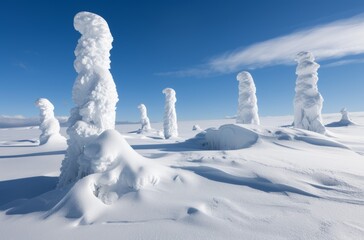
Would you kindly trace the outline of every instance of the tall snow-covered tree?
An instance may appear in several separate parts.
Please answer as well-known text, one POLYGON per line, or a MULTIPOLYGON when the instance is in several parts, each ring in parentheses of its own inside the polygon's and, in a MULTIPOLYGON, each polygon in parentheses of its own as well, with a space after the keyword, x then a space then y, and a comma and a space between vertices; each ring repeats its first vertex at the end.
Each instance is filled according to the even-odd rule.
POLYGON ((147 115, 147 110, 145 105, 144 104, 140 104, 138 107, 139 111, 140 109, 141 118, 140 123, 141 121, 141 127, 140 131, 143 132, 143 131, 147 131, 151 130, 150 120, 149 119, 147 115))
POLYGON ((175 104, 177 100, 175 95, 176 95, 175 91, 171 88, 166 88, 163 90, 163 94, 165 94, 165 102, 164 123, 164 135, 166 139, 173 137, 178 137, 177 114, 176 116, 176 113, 175 104))
POLYGON ((237 76, 237 79, 239 83, 239 92, 238 105, 237 118, 235 122, 245 124, 255 124, 259 125, 260 123, 258 114, 258 110, 256 92, 256 88, 252 77, 250 73, 245 71, 241 71, 237 76))
POLYGON ((91 173, 91 168, 89 160, 83 157, 84 147, 95 139, 104 131, 115 127, 116 104, 118 101, 118 96, 113 78, 110 72, 110 51, 112 47, 113 38, 110 32, 107 22, 101 17, 95 14, 88 12, 79 12, 74 19, 74 28, 81 33, 81 37, 75 50, 75 55, 74 68, 78 74, 73 87, 72 97, 76 106, 71 111, 67 132, 69 136, 67 152, 62 164, 58 187, 62 187, 79 179, 91 173))
POLYGON ((55 118, 54 113, 54 107, 53 105, 48 99, 44 98, 39 98, 35 103, 35 104, 40 110, 40 129, 42 132, 39 139, 40 145, 42 145, 48 142, 50 138, 60 138, 64 140, 66 140, 60 134, 60 126, 59 121, 55 118))
POLYGON ((321 95, 318 90, 317 84, 318 80, 318 75, 317 71, 320 65, 316 63, 313 54, 309 52, 299 52, 295 60, 296 60, 298 64, 296 70, 297 77, 295 91, 296 92, 294 100, 294 126, 298 128, 304 129, 320 133, 325 133, 326 131, 324 126, 322 122, 321 112, 323 104, 323 99, 321 95))

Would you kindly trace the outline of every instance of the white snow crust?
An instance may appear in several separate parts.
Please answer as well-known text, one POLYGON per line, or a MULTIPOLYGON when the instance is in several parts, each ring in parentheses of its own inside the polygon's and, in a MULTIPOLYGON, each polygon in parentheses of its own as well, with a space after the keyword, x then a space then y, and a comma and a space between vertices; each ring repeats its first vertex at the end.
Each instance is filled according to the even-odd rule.
POLYGON ((147 132, 151 130, 150 120, 149 119, 147 115, 147 109, 145 105, 144 104, 140 104, 138 107, 138 108, 140 111, 141 117, 140 121, 141 125, 140 132, 147 132))
POLYGON ((237 74, 237 79, 239 83, 239 89, 238 108, 236 122, 244 124, 254 124, 259 125, 260 121, 259 121, 257 101, 256 92, 256 88, 252 77, 249 72, 244 71, 237 74))
POLYGON ((87 161, 82 157, 84 146, 91 142, 104 131, 108 129, 114 129, 115 125, 115 111, 118 98, 116 87, 110 72, 110 53, 113 39, 106 21, 101 17, 95 14, 87 12, 79 12, 74 19, 74 28, 81 33, 81 37, 78 42, 75 52, 76 59, 74 63, 75 70, 78 74, 73 87, 73 100, 76 106, 71 111, 71 115, 69 119, 69 128, 66 130, 69 136, 67 153, 61 168, 61 173, 58 186, 63 187, 87 175, 91 167, 87 161))
POLYGON ((48 99, 44 98, 39 98, 35 103, 35 104, 40 110, 40 125, 39 127, 42 132, 39 138, 39 141, 40 145, 47 144, 45 143, 57 141, 65 142, 66 140, 60 133, 60 126, 59 121, 55 118, 54 113, 54 107, 53 105, 48 99))
POLYGON ((318 75, 317 71, 320 65, 316 63, 313 54, 309 52, 299 52, 295 60, 296 60, 298 64, 296 70, 297 77, 296 82, 294 104, 294 127, 304 129, 324 134, 326 132, 325 127, 322 122, 321 112, 323 103, 323 99, 321 95, 318 90, 317 83, 318 79, 318 75))
POLYGON ((178 133, 177 116, 175 106, 176 100, 177 102, 176 96, 176 92, 171 88, 166 88, 162 91, 164 95, 165 93, 165 102, 164 123, 164 135, 166 139, 177 137, 178 137, 178 133))

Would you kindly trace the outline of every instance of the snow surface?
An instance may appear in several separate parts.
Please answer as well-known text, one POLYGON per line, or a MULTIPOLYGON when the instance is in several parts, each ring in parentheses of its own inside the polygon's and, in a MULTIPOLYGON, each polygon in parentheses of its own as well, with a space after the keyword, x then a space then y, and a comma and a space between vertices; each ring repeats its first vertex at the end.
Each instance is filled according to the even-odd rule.
POLYGON ((313 54, 309 52, 299 52, 295 60, 296 60, 298 64, 296 70, 297 77, 296 82, 294 104, 294 126, 298 128, 304 129, 320 133, 325 133, 325 127, 322 122, 321 112, 323 103, 323 99, 321 95, 318 90, 317 83, 318 79, 318 75, 317 71, 320 65, 316 63, 313 54))
POLYGON ((140 111, 141 117, 141 121, 140 119, 141 125, 140 132, 147 132, 151 130, 150 120, 149 119, 147 115, 147 110, 145 105, 144 104, 140 104, 138 107, 138 108, 140 111))
POLYGON ((76 106, 71 110, 67 132, 69 136, 67 152, 61 168, 61 173, 58 186, 63 187, 89 174, 92 168, 87 158, 83 157, 83 152, 84 146, 90 143, 106 130, 115 128, 115 111, 118 100, 118 96, 113 78, 110 72, 110 53, 113 39, 106 21, 101 17, 95 14, 87 12, 79 12, 74 19, 74 28, 82 34, 75 51, 76 58, 74 64, 75 69, 78 75, 74 84, 72 96, 76 106))
POLYGON ((259 121, 257 101, 256 92, 256 88, 252 77, 249 72, 244 71, 237 74, 237 79, 239 83, 239 89, 238 108, 236 120, 237 123, 248 124, 254 124, 259 125, 260 121, 259 121))
MULTIPOLYGON (((138 134, 132 131, 138 128, 139 124, 116 125, 116 130, 108 130, 96 138, 91 145, 87 146, 85 152, 93 161, 95 172, 61 189, 56 188, 61 163, 67 146, 56 144, 38 145, 36 141, 40 133, 38 128, 22 128, 0 129, 0 226, 1 238, 10 239, 173 239, 363 239, 364 232, 364 113, 351 113, 351 119, 357 124, 340 127, 327 127, 331 135, 323 135, 310 131, 288 127, 293 116, 271 117, 261 117, 261 126, 246 124, 234 124, 235 119, 212 120, 179 122, 179 139, 162 139, 155 133, 138 134), (197 124, 206 130, 228 128, 229 140, 257 139, 234 150, 209 150, 201 144, 206 140, 206 134, 198 137, 190 127, 197 124), (245 136, 231 135, 230 130, 245 136)), ((340 114, 323 115, 324 122, 329 123, 341 118, 340 114)), ((164 123, 155 123, 155 128, 162 128, 164 123)), ((61 127, 61 134, 67 130, 61 127)))
POLYGON ((166 139, 178 137, 178 132, 177 117, 175 105, 176 101, 177 101, 176 96, 176 92, 171 88, 166 88, 162 91, 164 95, 165 93, 165 102, 164 123, 164 136, 166 139))
POLYGON ((59 133, 60 131, 60 126, 59 121, 55 118, 54 113, 54 108, 53 104, 47 99, 45 98, 39 98, 35 103, 35 104, 40 110, 40 127, 39 127, 42 132, 39 138, 39 142, 41 146, 42 145, 52 141, 57 141, 66 142, 66 138, 65 138, 59 133))

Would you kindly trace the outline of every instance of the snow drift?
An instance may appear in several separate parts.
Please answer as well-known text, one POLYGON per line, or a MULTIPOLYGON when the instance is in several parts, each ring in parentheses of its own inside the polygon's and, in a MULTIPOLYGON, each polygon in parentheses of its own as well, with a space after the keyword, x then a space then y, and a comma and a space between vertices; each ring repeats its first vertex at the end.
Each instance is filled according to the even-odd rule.
POLYGON ((317 71, 320 65, 316 63, 313 54, 309 52, 301 52, 297 54, 296 60, 298 63, 296 70, 297 77, 295 91, 296 92, 294 100, 294 126, 298 128, 304 129, 320 133, 325 133, 325 128, 322 122, 321 111, 322 109, 323 99, 320 93, 319 93, 317 85, 318 77, 317 71))
POLYGON ((46 144, 46 143, 51 142, 55 142, 59 141, 64 142, 67 140, 59 133, 60 131, 60 126, 59 121, 55 118, 54 113, 54 107, 53 105, 48 99, 44 98, 39 98, 35 103, 35 104, 40 110, 40 129, 42 132, 40 136, 39 141, 40 145, 46 144))
POLYGON ((78 75, 74 84, 72 96, 73 100, 76 105, 71 111, 67 132, 69 136, 67 153, 62 164, 60 177, 58 187, 62 187, 79 179, 91 173, 92 168, 87 160, 86 162, 83 153, 84 146, 90 143, 94 140, 104 131, 108 129, 114 129, 115 125, 115 111, 118 98, 116 87, 110 72, 110 51, 112 47, 113 38, 110 32, 108 25, 104 19, 95 14, 87 12, 79 12, 74 19, 74 28, 82 34, 75 51, 76 60, 73 64, 78 75))
POLYGON ((257 101, 256 94, 256 88, 252 77, 249 72, 244 71, 237 74, 237 79, 239 83, 239 89, 238 108, 236 122, 244 124, 255 124, 259 125, 260 121, 259 121, 257 101))

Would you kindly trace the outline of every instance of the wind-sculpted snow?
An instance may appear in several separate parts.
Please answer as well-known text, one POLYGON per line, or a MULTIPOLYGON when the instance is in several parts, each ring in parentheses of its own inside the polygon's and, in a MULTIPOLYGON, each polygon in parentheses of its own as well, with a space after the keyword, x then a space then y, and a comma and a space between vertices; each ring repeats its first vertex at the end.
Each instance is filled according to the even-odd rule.
POLYGON ((91 167, 87 161, 82 157, 84 146, 91 142, 104 131, 108 129, 114 129, 115 125, 115 111, 118 98, 116 87, 110 72, 110 53, 113 39, 106 21, 98 15, 87 12, 79 12, 74 19, 74 28, 81 33, 81 37, 78 42, 75 52, 76 59, 74 63, 75 70, 78 74, 73 87, 73 100, 76 105, 71 111, 71 115, 69 119, 69 128, 66 130, 69 136, 67 153, 61 168, 61 173, 58 186, 62 187, 77 180, 89 174, 91 167))
POLYGON ((165 94, 165 102, 164 123, 164 135, 166 139, 174 137, 178 137, 178 133, 177 116, 175 106, 176 100, 177 102, 176 95, 175 97, 176 93, 172 88, 167 88, 163 90, 163 94, 165 94))
POLYGON ((323 99, 320 93, 319 93, 317 85, 318 77, 317 71, 320 65, 316 63, 313 54, 309 52, 300 52, 296 58, 298 65, 296 69, 297 78, 296 82, 294 104, 294 126, 298 128, 304 129, 320 133, 325 133, 325 128, 322 122, 321 111, 322 109, 323 99))
POLYGON ((151 130, 150 120, 149 119, 147 115, 147 110, 145 105, 144 104, 140 104, 138 107, 138 108, 140 111, 141 117, 141 121, 140 119, 141 125, 140 132, 147 132, 151 130))
POLYGON ((42 132, 40 136, 39 141, 40 145, 46 144, 47 142, 52 141, 60 141, 64 142, 67 140, 59 133, 60 131, 60 126, 59 121, 55 118, 54 113, 54 107, 52 103, 47 99, 43 98, 39 98, 35 103, 35 104, 40 110, 40 123, 41 121, 40 127, 39 127, 42 132))
POLYGON ((346 126, 355 125, 357 124, 353 122, 349 116, 349 113, 348 113, 346 108, 342 108, 340 112, 342 116, 341 117, 340 121, 334 122, 331 123, 326 125, 326 127, 339 127, 346 126))
POLYGON ((244 71, 237 74, 237 79, 239 82, 239 89, 238 108, 236 122, 244 124, 255 124, 259 125, 260 121, 259 121, 257 101, 256 94, 256 88, 252 77, 249 72, 244 71))

